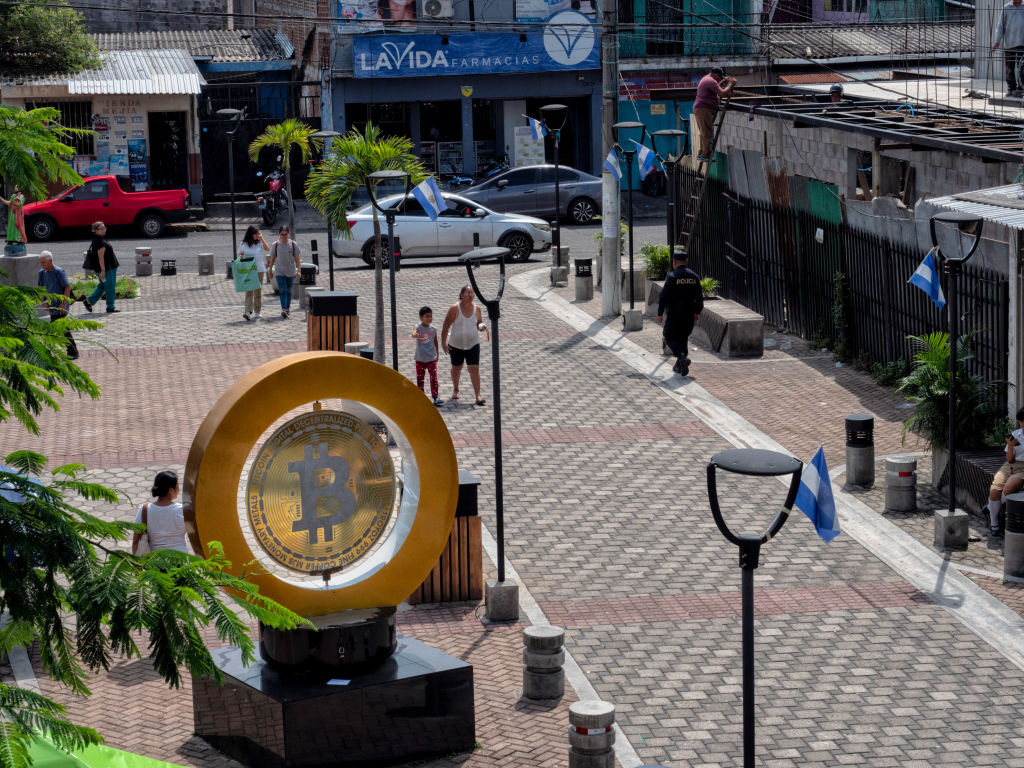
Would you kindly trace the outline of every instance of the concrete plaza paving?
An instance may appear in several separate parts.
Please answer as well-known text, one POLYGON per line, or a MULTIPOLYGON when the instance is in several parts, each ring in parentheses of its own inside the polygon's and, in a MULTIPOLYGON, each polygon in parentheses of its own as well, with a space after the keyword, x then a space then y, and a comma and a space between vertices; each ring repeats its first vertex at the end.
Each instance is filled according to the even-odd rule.
MULTIPOLYGON (((764 550, 756 581, 759 759, 764 766, 1024 766, 1024 735, 1019 702, 1024 676, 1024 584, 1000 582, 1001 552, 984 537, 964 553, 935 553, 931 548, 931 513, 883 514, 881 488, 855 495, 841 492, 845 414, 874 413, 877 456, 924 450, 899 443, 904 410, 889 391, 791 336, 769 333, 771 344, 763 359, 737 361, 697 349, 690 379, 670 375, 654 325, 624 336, 619 318, 600 318, 600 299, 577 305, 569 288, 551 288, 537 262, 510 267, 511 283, 502 304, 501 349, 506 558, 521 581, 527 610, 518 626, 486 624, 479 605, 418 606, 399 613, 399 630, 475 664, 478 750, 423 764, 428 766, 565 766, 568 703, 597 695, 616 704, 620 731, 618 758, 624 768, 649 763, 705 768, 739 764, 741 758, 740 607, 736 551, 717 533, 708 508, 704 470, 711 455, 737 445, 775 444, 805 460, 824 444, 847 533, 826 545, 800 512, 764 550), (527 621, 545 619, 566 628, 573 686, 561 702, 540 705, 521 700, 521 630, 527 621)), ((38 449, 55 465, 74 459, 88 464, 92 477, 125 492, 121 505, 81 505, 108 518, 130 519, 158 469, 181 470, 197 427, 220 394, 244 372, 279 355, 305 349, 305 325, 299 313, 282 321, 267 295, 263 321, 246 323, 227 279, 184 274, 140 279, 142 297, 126 302, 95 336, 107 349, 86 347, 80 363, 104 389, 99 402, 67 398, 60 412, 41 417, 42 435, 33 439, 11 424, 0 425, 0 445, 38 449)), ((196 767, 236 765, 192 736, 190 687, 168 692, 146 661, 132 660, 93 680, 93 698, 77 702, 40 676, 40 685, 115 746, 196 767)), ((461 463, 481 479, 481 513, 489 533, 495 531, 489 347, 485 346, 481 369, 486 406, 475 407, 464 376, 461 399, 441 406, 461 463)), ((412 331, 419 306, 430 303, 439 319, 466 280, 464 267, 445 265, 402 269, 398 283, 399 335, 412 331)), ((729 478, 719 484, 729 522, 745 530, 761 529, 785 493, 776 482, 729 478)), ((372 273, 350 269, 337 277, 338 287, 359 293, 362 338, 372 337, 372 273)), ((400 338, 400 370, 412 376, 412 341, 400 338)), ((448 400, 452 384, 443 370, 440 395, 448 400)))

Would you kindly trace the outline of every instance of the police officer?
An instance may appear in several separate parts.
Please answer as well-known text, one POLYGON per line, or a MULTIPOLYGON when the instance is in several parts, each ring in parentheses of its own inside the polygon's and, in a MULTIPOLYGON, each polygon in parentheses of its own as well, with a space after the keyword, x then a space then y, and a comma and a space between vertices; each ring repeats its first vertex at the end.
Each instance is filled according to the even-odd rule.
POLYGON ((673 256, 673 269, 667 276, 660 296, 658 308, 658 323, 664 323, 663 336, 666 344, 677 358, 673 370, 684 376, 688 374, 690 361, 688 354, 687 340, 703 308, 703 296, 698 275, 688 267, 688 253, 678 250, 673 256), (667 309, 669 318, 664 322, 664 316, 667 309))

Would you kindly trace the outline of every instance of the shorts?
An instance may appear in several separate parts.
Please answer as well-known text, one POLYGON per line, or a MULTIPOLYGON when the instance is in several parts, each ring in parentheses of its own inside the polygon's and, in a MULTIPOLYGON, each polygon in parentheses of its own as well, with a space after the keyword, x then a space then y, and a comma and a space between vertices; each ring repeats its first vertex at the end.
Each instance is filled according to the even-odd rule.
POLYGON ((451 363, 453 367, 458 367, 465 363, 471 366, 478 366, 480 357, 480 345, 478 344, 467 350, 464 350, 453 346, 449 346, 451 358, 451 363))
POLYGON ((1024 462, 1018 462, 1011 463, 1006 463, 996 472, 991 488, 993 490, 1002 490, 1006 484, 1011 478, 1016 477, 1024 480, 1024 462))

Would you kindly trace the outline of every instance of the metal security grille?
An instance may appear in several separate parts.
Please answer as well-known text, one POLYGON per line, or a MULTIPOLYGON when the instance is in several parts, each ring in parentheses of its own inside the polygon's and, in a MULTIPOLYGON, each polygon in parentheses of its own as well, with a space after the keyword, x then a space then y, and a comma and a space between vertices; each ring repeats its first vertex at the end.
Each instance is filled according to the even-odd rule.
MULTIPOLYGON (((67 128, 91 130, 92 101, 67 101, 65 102, 38 102, 26 103, 26 109, 44 108, 55 108, 61 112, 60 123, 67 128)), ((75 154, 86 155, 94 155, 94 139, 92 135, 74 138, 68 143, 75 148, 75 154)))

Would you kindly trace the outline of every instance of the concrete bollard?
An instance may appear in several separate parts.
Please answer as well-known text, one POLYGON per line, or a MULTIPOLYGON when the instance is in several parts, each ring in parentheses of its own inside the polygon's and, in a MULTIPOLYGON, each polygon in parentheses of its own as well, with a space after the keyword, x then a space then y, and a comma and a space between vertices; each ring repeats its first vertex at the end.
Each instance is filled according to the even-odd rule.
POLYGON ((565 632, 562 628, 549 625, 533 625, 525 628, 523 634, 524 647, 523 652, 523 696, 528 699, 543 700, 560 698, 564 693, 564 674, 563 667, 565 656, 563 648, 565 632))
POLYGON ((592 259, 588 258, 578 258, 574 261, 575 269, 575 300, 579 302, 589 301, 593 299, 594 289, 592 267, 592 259))
POLYGON ((570 248, 567 246, 560 246, 558 247, 552 246, 551 250, 552 262, 552 267, 569 267, 569 260, 570 248))
POLYGON ((226 279, 232 279, 233 275, 232 274, 232 261, 230 260, 226 262, 226 279))
POLYGON ((613 726, 614 722, 614 705, 608 702, 599 701, 579 701, 572 704, 569 710, 569 768, 614 768, 615 756, 613 748, 615 737, 613 726))
POLYGON ((559 266, 550 268, 550 278, 552 287, 562 284, 567 284, 568 280, 568 272, 569 270, 567 266, 559 266))
POLYGON ((200 253, 198 256, 198 275, 214 275, 214 253, 200 253))
POLYGON ((136 276, 152 276, 152 247, 135 247, 135 256, 136 260, 135 273, 136 276))
POLYGON ((299 308, 309 310, 309 299, 310 295, 319 292, 326 291, 324 287, 308 285, 295 285, 294 289, 299 302, 299 308))
POLYGON ((861 414, 847 416, 845 420, 846 428, 846 479, 848 485, 867 487, 873 486, 874 480, 874 452, 873 429, 874 419, 872 415, 861 414))
POLYGON ((885 511, 912 512, 917 510, 917 459, 901 455, 885 458, 886 480, 885 511))
POLYGON ((360 341, 354 342, 346 342, 344 346, 344 351, 349 354, 360 356, 363 349, 369 346, 368 342, 360 341))
POLYGON ((1004 545, 1004 576, 1024 578, 1024 493, 1015 493, 1006 497, 1006 519, 1004 545))

